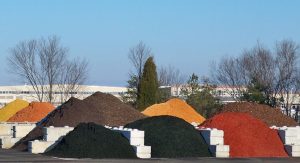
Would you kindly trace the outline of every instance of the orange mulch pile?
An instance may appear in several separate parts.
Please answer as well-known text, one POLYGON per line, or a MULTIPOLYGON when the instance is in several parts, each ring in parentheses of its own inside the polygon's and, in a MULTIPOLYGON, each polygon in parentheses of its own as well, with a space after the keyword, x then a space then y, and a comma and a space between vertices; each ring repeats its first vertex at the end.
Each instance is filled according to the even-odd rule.
POLYGON ((19 111, 13 116, 7 121, 9 122, 37 122, 41 120, 45 117, 55 108, 52 104, 45 102, 33 102, 23 109, 19 111))
POLYGON ((155 104, 145 109, 142 113, 146 115, 147 116, 153 116, 168 115, 177 117, 183 119, 188 122, 190 123, 195 122, 200 124, 201 123, 206 120, 205 119, 205 118, 198 113, 189 105, 184 101, 180 99, 176 98, 175 98, 163 103, 159 104, 155 104))

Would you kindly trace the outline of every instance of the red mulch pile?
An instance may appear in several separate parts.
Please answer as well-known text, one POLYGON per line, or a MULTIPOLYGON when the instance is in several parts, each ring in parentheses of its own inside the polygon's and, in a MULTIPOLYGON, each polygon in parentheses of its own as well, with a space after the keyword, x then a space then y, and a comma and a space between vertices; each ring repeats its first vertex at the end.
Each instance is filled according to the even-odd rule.
POLYGON ((224 142, 226 145, 230 145, 230 157, 288 157, 288 156, 284 149, 284 146, 276 130, 271 129, 262 121, 246 113, 228 113, 219 114, 205 121, 201 126, 211 128, 216 128, 224 131, 224 142))

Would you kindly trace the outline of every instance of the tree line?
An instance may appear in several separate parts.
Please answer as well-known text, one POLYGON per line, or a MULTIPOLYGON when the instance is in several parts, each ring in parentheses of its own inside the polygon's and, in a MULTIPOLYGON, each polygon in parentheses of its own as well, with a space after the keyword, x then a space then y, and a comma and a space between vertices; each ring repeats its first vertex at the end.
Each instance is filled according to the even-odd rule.
MULTIPOLYGON (((176 97, 180 96, 200 113, 206 117, 210 117, 215 112, 222 106, 219 99, 212 94, 213 89, 218 85, 226 86, 228 93, 231 92, 232 98, 238 101, 250 101, 269 105, 274 107, 284 103, 288 109, 289 101, 300 87, 299 46, 298 44, 291 40, 277 41, 273 49, 268 48, 259 42, 250 49, 245 49, 239 56, 235 57, 229 56, 221 58, 211 69, 211 73, 209 77, 200 77, 193 73, 188 78, 172 65, 156 67, 155 60, 151 48, 141 41, 136 45, 129 49, 128 57, 134 69, 129 72, 129 79, 127 82, 127 92, 121 94, 122 101, 129 104, 141 111, 153 104, 167 101, 168 99, 173 98, 170 93, 171 86, 178 93, 176 97)), ((8 57, 8 64, 11 72, 27 83, 31 85, 39 101, 45 101, 52 102, 56 91, 62 92, 61 102, 66 101, 74 92, 78 91, 80 85, 86 81, 88 72, 87 70, 88 64, 86 60, 77 58, 71 60, 68 55, 68 48, 60 44, 60 39, 56 36, 49 36, 51 37, 22 41, 12 48, 8 57)))
POLYGON ((134 68, 134 70, 129 73, 129 78, 127 88, 127 92, 121 95, 123 102, 127 103, 131 105, 140 111, 142 111, 146 108, 154 104, 167 101, 168 99, 173 98, 171 94, 171 86, 176 89, 177 93, 181 92, 180 95, 182 97, 194 108, 200 113, 205 116, 208 117, 212 115, 214 111, 220 107, 219 101, 210 93, 212 89, 211 85, 206 79, 206 85, 202 86, 200 83, 199 77, 195 74, 192 74, 187 81, 185 76, 177 69, 172 66, 162 66, 158 68, 156 66, 151 48, 141 41, 134 47, 130 48, 128 56, 129 59, 134 68))
POLYGON ((253 48, 244 50, 239 56, 222 58, 219 62, 213 69, 212 77, 216 84, 228 86, 231 91, 237 91, 233 95, 237 101, 250 101, 269 105, 273 107, 277 106, 281 103, 285 103, 286 109, 290 108, 289 103, 294 94, 299 91, 300 85, 299 48, 299 45, 295 42, 291 40, 283 40, 277 42, 272 50, 258 42, 253 48), (243 96, 236 96, 240 94, 243 96), (284 102, 284 96, 286 100, 284 102))
POLYGON ((181 94, 179 96, 198 111, 198 112, 206 117, 212 116, 222 105, 217 97, 212 94, 213 89, 219 85, 225 86, 227 93, 231 94, 232 98, 238 101, 249 101, 268 105, 274 107, 278 106, 283 103, 289 108, 291 98, 300 88, 300 68, 298 64, 299 54, 299 45, 291 40, 277 41, 273 50, 269 49, 259 42, 255 46, 250 49, 245 49, 239 56, 235 57, 229 56, 221 58, 211 69, 211 73, 209 77, 199 77, 193 73, 187 80, 179 70, 171 66, 167 67, 161 66, 156 73, 155 67, 149 70, 145 64, 150 58, 152 64, 156 67, 153 59, 153 55, 150 48, 141 42, 134 47, 130 49, 128 57, 136 70, 130 73, 128 83, 128 92, 122 96, 123 101, 130 104, 141 111, 152 104, 165 101, 173 97, 169 94, 165 93, 164 88, 158 88, 161 86, 172 86, 178 89, 181 94), (153 84, 153 87, 149 87, 146 92, 151 93, 155 88, 156 92, 151 95, 146 95, 141 87, 143 85, 151 82, 159 84, 153 84), (150 71, 154 74, 151 80, 143 75, 150 71), (140 102, 141 98, 145 100, 149 99, 149 102, 140 102))

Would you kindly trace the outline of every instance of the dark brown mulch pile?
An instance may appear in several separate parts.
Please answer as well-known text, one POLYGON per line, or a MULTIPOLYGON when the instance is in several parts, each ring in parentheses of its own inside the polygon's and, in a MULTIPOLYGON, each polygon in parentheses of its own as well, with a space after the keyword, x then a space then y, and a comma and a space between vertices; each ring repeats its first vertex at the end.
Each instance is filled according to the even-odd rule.
POLYGON ((132 122, 145 117, 145 116, 133 108, 128 105, 123 103, 113 95, 97 92, 83 100, 80 100, 75 98, 71 98, 65 103, 55 110, 50 113, 47 117, 40 122, 40 124, 25 137, 20 140, 13 148, 20 150, 26 150, 27 148, 28 141, 34 140, 42 138, 42 127, 52 126, 59 127, 67 126, 76 127, 80 123, 94 122, 94 123, 102 125, 117 126, 124 125, 128 123, 132 122))
POLYGON ((248 113, 257 118, 265 122, 267 125, 272 126, 274 125, 279 127, 284 126, 297 126, 297 122, 293 119, 285 115, 277 108, 273 108, 267 105, 260 104, 248 102, 236 102, 234 103, 230 103, 226 105, 222 108, 220 110, 217 114, 219 113, 226 112, 243 112, 248 113))

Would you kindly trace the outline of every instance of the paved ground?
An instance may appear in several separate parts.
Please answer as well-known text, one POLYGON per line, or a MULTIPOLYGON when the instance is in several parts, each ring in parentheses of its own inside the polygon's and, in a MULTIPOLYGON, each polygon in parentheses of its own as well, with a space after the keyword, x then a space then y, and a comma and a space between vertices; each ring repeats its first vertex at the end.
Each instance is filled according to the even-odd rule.
POLYGON ((267 163, 278 163, 285 162, 294 163, 298 163, 300 162, 300 158, 288 158, 284 159, 280 158, 259 158, 231 159, 207 158, 175 159, 158 159, 142 160, 138 159, 134 160, 130 159, 79 159, 81 160, 75 159, 61 159, 50 157, 45 156, 37 154, 31 154, 27 152, 19 152, 17 151, 0 149, 0 162, 34 162, 45 162, 49 163, 53 162, 57 163, 58 162, 98 162, 113 163, 117 162, 126 163, 133 163, 137 162, 146 163, 155 163, 159 162, 166 163, 179 163, 186 162, 184 163, 196 162, 202 162, 207 163, 205 162, 222 163, 232 163, 230 162, 239 163, 252 163, 256 162, 267 163))

